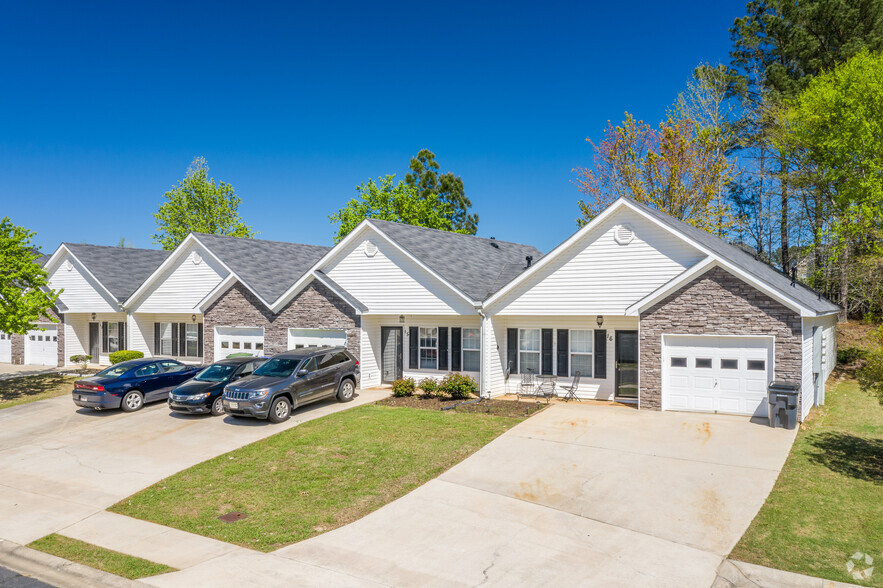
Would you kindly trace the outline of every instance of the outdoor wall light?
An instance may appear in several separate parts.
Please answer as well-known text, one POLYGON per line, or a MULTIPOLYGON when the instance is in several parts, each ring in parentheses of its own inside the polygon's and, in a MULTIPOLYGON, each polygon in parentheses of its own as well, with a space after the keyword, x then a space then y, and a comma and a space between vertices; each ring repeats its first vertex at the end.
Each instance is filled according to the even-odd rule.
POLYGON ((399 321, 402 325, 403 324, 405 323, 405 319, 404 315, 400 315, 399 317, 399 321))
POLYGON ((197 318, 195 314, 192 314, 191 317, 192 322, 196 323, 196 318, 197 318))
POLYGON ((598 315, 596 319, 597 324, 599 328, 603 325, 604 320, 602 315, 598 315))
POLYGON ((96 313, 93 312, 91 315, 91 319, 92 321, 96 320, 96 313))

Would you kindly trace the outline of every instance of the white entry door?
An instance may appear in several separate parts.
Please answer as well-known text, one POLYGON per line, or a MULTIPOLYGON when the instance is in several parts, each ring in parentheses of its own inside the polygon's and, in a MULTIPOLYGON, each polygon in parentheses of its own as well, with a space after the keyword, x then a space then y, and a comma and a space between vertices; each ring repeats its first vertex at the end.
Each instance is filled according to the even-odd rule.
POLYGON ((231 355, 246 353, 255 356, 264 356, 264 329, 259 327, 215 327, 214 357, 215 361, 227 358, 231 355))
POLYGON ((339 329, 301 329, 289 328, 288 345, 288 350, 310 347, 337 346, 345 347, 347 338, 345 330, 339 329))
POLYGON ((11 340, 10 335, 0 331, 0 363, 11 363, 11 340))
POLYGON ((43 330, 32 330, 28 332, 25 339, 24 352, 24 364, 37 365, 56 366, 58 361, 58 348, 57 325, 45 325, 43 330))
POLYGON ((662 410, 677 410, 767 416, 767 387, 773 373, 773 337, 705 336, 666 335, 663 339, 662 370, 662 410))

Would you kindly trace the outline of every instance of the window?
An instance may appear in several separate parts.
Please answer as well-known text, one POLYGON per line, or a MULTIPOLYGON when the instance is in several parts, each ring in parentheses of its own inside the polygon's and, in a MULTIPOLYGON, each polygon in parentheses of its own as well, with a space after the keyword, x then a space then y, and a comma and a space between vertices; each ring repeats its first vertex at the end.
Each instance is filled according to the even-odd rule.
POLYGON ((698 368, 707 369, 712 367, 712 358, 695 358, 695 367, 698 368))
POLYGON ((158 362, 165 373, 173 373, 178 372, 183 370, 188 367, 175 361, 165 360, 165 361, 158 362))
POLYGON ((238 341, 233 341, 232 344, 232 348, 235 349, 240 349, 240 342, 238 341))
POLYGON ((738 369, 738 359, 721 359, 721 369, 738 369))
POLYGON ((289 377, 302 359, 296 358, 292 359, 274 358, 260 366, 254 373, 255 375, 275 377, 289 377))
POLYGON ((671 367, 687 367, 687 357, 672 357, 670 360, 671 367))
POLYGON ((311 373, 318 370, 318 362, 317 357, 314 356, 304 363, 304 365, 301 365, 300 370, 305 370, 309 373, 311 373))
POLYGON ((224 340, 226 341, 221 341, 221 348, 224 349, 229 349, 230 345, 229 341, 228 341, 224 340))
POLYGON ((249 351, 252 347, 252 343, 248 341, 244 342, 243 343, 243 349, 248 349, 249 351))
POLYGON ((532 373, 536 374, 540 373, 541 329, 519 329, 519 373, 532 373))
POLYGON ((438 327, 419 327, 419 365, 420 369, 437 369, 438 357, 437 343, 438 331, 438 327))
POLYGON ((474 328, 464 328, 462 331, 462 370, 468 372, 480 372, 480 329, 474 328))
POLYGON ((586 377, 592 377, 593 369, 593 347, 594 331, 590 330, 570 330, 569 334, 570 340, 570 375, 575 376, 576 372, 580 372, 581 376, 586 377))
POLYGON ((199 325, 195 323, 187 323, 185 326, 185 344, 182 355, 189 357, 199 357, 199 325))
POLYGON ((151 363, 140 368, 135 371, 135 377, 143 377, 155 375, 160 373, 159 366, 155 363, 151 363))
POLYGON ((120 339, 120 335, 121 331, 119 322, 107 322, 107 336, 106 347, 103 351, 106 353, 112 353, 121 350, 120 339))
POLYGON ((159 353, 162 355, 173 355, 173 333, 174 323, 159 323, 159 328, 160 336, 159 334, 160 348, 159 353))
POLYGON ((263 342, 256 342, 255 345, 255 350, 263 350, 264 346, 263 342))
POLYGON ((747 369, 754 371, 761 371, 765 370, 765 360, 747 360, 747 369))

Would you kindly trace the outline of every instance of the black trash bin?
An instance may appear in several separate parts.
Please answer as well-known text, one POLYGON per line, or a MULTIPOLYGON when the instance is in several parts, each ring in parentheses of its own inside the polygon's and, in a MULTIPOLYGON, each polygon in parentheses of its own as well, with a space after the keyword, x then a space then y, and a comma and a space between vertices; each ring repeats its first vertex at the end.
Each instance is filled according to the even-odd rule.
POLYGON ((798 396, 800 391, 800 386, 798 383, 783 381, 773 381, 769 384, 768 391, 768 413, 769 423, 771 427, 782 427, 788 429, 793 429, 796 427, 797 419, 798 396))

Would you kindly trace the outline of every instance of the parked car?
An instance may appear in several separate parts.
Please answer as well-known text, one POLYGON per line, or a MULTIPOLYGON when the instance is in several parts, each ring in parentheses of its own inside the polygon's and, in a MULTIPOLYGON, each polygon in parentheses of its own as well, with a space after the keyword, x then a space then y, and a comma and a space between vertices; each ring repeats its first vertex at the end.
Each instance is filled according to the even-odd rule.
POLYGON ((256 417, 278 423, 289 419, 292 409, 309 403, 336 396, 340 402, 352 401, 360 377, 358 360, 343 347, 321 347, 294 350, 275 356, 257 369, 251 376, 227 385, 224 390, 223 403, 225 412, 234 416, 256 417))
POLYGON ((205 368, 188 381, 175 388, 169 395, 168 401, 169 407, 172 411, 195 414, 201 414, 210 413, 216 416, 224 414, 222 396, 224 387, 229 383, 251 375, 259 366, 266 362, 268 358, 256 358, 252 356, 229 358, 217 362, 205 368))
POLYGON ((164 400, 172 389, 192 377, 201 370, 201 366, 191 366, 172 359, 137 359, 116 364, 88 378, 75 381, 72 393, 74 403, 78 406, 99 410, 120 408, 124 411, 131 412, 141 409, 145 403, 164 400))

